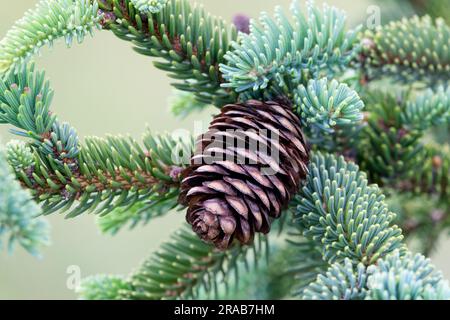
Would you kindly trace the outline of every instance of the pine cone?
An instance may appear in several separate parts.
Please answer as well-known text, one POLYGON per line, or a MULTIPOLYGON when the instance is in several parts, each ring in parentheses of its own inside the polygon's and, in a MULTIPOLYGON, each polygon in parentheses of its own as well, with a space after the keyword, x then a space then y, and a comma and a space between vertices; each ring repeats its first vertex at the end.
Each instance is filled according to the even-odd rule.
POLYGON ((306 176, 309 157, 308 150, 300 125, 299 119, 291 110, 290 106, 284 103, 250 100, 245 103, 228 105, 222 108, 221 114, 215 117, 210 126, 208 132, 198 139, 196 152, 192 158, 191 165, 183 174, 180 198, 180 203, 188 206, 186 221, 192 225, 194 231, 205 241, 213 244, 218 248, 223 250, 229 247, 235 238, 243 244, 251 243, 255 232, 269 233, 272 218, 279 218, 283 209, 285 209, 293 195, 299 190, 301 180, 306 176), (266 146, 267 151, 261 149, 266 146), (258 143, 259 148, 254 147, 258 143))

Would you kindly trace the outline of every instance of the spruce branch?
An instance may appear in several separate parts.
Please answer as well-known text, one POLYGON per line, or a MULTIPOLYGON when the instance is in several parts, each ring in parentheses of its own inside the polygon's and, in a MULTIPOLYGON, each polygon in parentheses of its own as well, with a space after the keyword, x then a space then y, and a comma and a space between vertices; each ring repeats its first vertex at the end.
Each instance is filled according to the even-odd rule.
POLYGON ((420 0, 405 0, 413 6, 417 13, 422 15, 427 14, 434 18, 444 18, 448 24, 450 21, 450 14, 449 10, 450 6, 446 1, 436 0, 426 0, 428 1, 420 0))
POLYGON ((308 8, 305 14, 301 10, 298 1, 293 1, 290 10, 294 16, 292 24, 278 6, 275 11, 275 19, 270 18, 265 12, 261 16, 259 24, 252 20, 249 35, 242 34, 239 42, 233 42, 233 49, 225 54, 226 64, 221 64, 220 69, 226 82, 222 86, 226 88, 232 88, 239 93, 244 93, 243 98, 256 98, 284 94, 289 96, 299 84, 305 84, 309 78, 318 78, 322 71, 326 71, 328 75, 332 75, 349 64, 358 52, 358 48, 356 36, 359 28, 348 31, 346 27, 346 15, 341 10, 324 5, 322 12, 314 6, 312 2, 308 2, 308 8))
POLYGON ((97 222, 101 232, 114 235, 127 226, 129 229, 133 229, 139 225, 144 225, 156 218, 164 215, 168 212, 175 209, 180 210, 182 208, 178 203, 178 190, 174 188, 174 192, 168 193, 163 195, 156 193, 151 195, 146 199, 130 207, 120 208, 115 209, 107 215, 98 217, 97 222))
POLYGON ((53 90, 51 89, 49 81, 45 81, 45 73, 36 71, 34 64, 24 64, 16 73, 12 72, 5 76, 0 78, 0 123, 8 123, 22 130, 13 132, 26 137, 30 136, 39 139, 43 135, 50 131, 57 117, 51 113, 49 109, 53 98, 53 90))
POLYGON ((294 102, 296 110, 299 115, 302 122, 305 127, 312 126, 317 131, 323 134, 327 133, 334 133, 334 127, 342 128, 357 125, 363 118, 362 109, 365 107, 363 102, 355 91, 349 88, 346 84, 342 84, 335 80, 329 81, 325 78, 320 80, 310 80, 307 86, 300 85, 294 94, 294 102))
POLYGON ((402 191, 410 191, 429 194, 438 194, 445 197, 448 191, 448 165, 448 156, 445 151, 445 145, 439 152, 429 141, 425 147, 423 140, 426 130, 435 125, 443 124, 447 121, 448 105, 448 90, 441 88, 436 91, 427 91, 419 96, 414 100, 410 100, 406 94, 396 96, 378 91, 370 93, 366 102, 367 109, 371 112, 367 119, 368 124, 361 131, 356 144, 358 162, 370 175, 371 180, 385 187, 398 188, 402 191))
POLYGON ((420 17, 415 17, 392 22, 387 25, 378 27, 375 31, 368 31, 363 38, 363 50, 362 59, 368 78, 372 79, 390 76, 397 80, 407 82, 422 81, 433 85, 440 82, 447 82, 450 69, 450 27, 441 19, 434 20, 428 16, 420 17))
POLYGON ((356 145, 359 163, 365 171, 369 172, 372 181, 385 185, 414 174, 416 169, 422 165, 426 157, 426 153, 421 140, 423 136, 423 131, 417 130, 411 126, 405 126, 402 120, 404 107, 403 98, 399 99, 393 96, 378 92, 373 95, 377 100, 376 104, 368 103, 368 107, 372 111, 368 119, 367 124, 361 132, 359 143, 356 145))
POLYGON ((35 199, 41 202, 45 214, 70 210, 68 216, 72 217, 89 210, 105 214, 119 207, 129 207, 140 201, 158 202, 174 200, 177 196, 181 168, 192 153, 193 141, 185 141, 166 135, 154 136, 148 132, 145 134, 142 145, 133 139, 124 137, 88 138, 82 146, 76 132, 68 123, 60 123, 49 110, 53 92, 43 73, 36 72, 33 65, 24 65, 18 73, 11 73, 0 82, 0 122, 12 124, 21 130, 13 130, 16 134, 31 138, 30 146, 34 151, 33 163, 27 166, 15 167, 18 178, 24 186, 30 189, 35 199))
POLYGON ((355 266, 349 258, 341 263, 334 263, 325 274, 321 275, 305 289, 304 299, 319 300, 359 300, 363 299, 370 300, 446 300, 450 299, 450 288, 447 281, 443 280, 441 272, 436 271, 430 260, 419 254, 414 255, 410 253, 403 255, 396 251, 367 268, 361 263, 355 266))
POLYGON ((77 293, 82 299, 87 300, 119 300, 121 297, 121 292, 124 291, 130 290, 130 286, 127 280, 120 276, 106 275, 97 275, 99 276, 94 276, 84 279, 84 280, 81 286, 77 288, 77 293))
POLYGON ((165 4, 169 0, 132 0, 133 5, 141 12, 146 13, 157 13, 163 8, 165 4))
MULTIPOLYGON (((368 117, 367 123, 355 141, 358 162, 370 175, 370 180, 382 186, 391 194, 400 193, 401 198, 396 198, 399 203, 405 202, 410 203, 414 201, 413 197, 428 203, 432 201, 445 211, 449 208, 445 205, 449 190, 449 160, 448 147, 445 143, 435 147, 431 141, 425 139, 428 128, 445 123, 447 108, 447 91, 442 87, 434 91, 429 90, 419 95, 415 99, 411 99, 405 94, 397 96, 380 92, 371 92, 366 102, 367 108, 371 113, 368 117)), ((435 222, 427 215, 422 217, 416 214, 411 217, 396 220, 407 232, 415 237, 417 233, 421 238, 421 252, 429 253, 433 248, 439 232, 445 229, 445 220, 435 222)), ((430 206, 427 210, 431 211, 434 207, 430 206)))
POLYGON ((402 123, 409 127, 420 130, 424 130, 450 122, 450 86, 446 87, 440 86, 434 91, 430 89, 417 97, 415 101, 409 101, 402 113, 402 123))
POLYGON ((135 52, 145 55, 159 58, 165 62, 156 61, 153 65, 162 70, 168 72, 170 76, 178 81, 173 84, 177 89, 194 93, 197 99, 201 102, 221 106, 235 100, 233 94, 219 87, 222 80, 218 65, 223 62, 225 53, 229 50, 230 46, 229 42, 238 36, 234 27, 228 28, 225 22, 206 13, 201 6, 191 6, 188 0, 170 0, 160 4, 159 10, 145 10, 145 1, 115 0, 103 0, 99 2, 101 10, 105 13, 104 28, 109 29, 119 38, 133 43, 135 52), (139 11, 133 3, 139 6, 144 11, 139 11))
POLYGON ((297 297, 303 295, 306 287, 315 280, 318 275, 325 272, 329 265, 329 263, 323 259, 321 247, 314 241, 306 238, 297 230, 288 233, 288 236, 286 240, 289 244, 292 254, 287 258, 289 266, 283 270, 284 275, 296 281, 291 286, 291 294, 297 297))
MULTIPOLYGON (((116 292, 114 299, 149 300, 195 298, 201 293, 205 294, 218 295, 218 289, 220 284, 227 281, 233 272, 238 271, 238 263, 248 261, 251 256, 249 247, 244 247, 237 245, 226 251, 220 251, 202 241, 190 230, 182 228, 173 235, 170 241, 166 243, 148 259, 143 263, 141 267, 127 278, 126 283, 119 281, 120 289, 112 291, 108 289, 107 292, 116 292)), ((89 278, 83 282, 81 292, 83 298, 97 297, 104 287, 111 288, 112 282, 117 279, 99 278, 103 281, 89 280, 89 278)), ((262 236, 253 246, 255 260, 263 255, 267 247, 266 240, 262 236)))
MULTIPOLYGON (((42 0, 35 9, 28 12, 0 43, 0 123, 14 125, 13 133, 29 138, 28 143, 9 142, 5 155, 0 154, 0 206, 0 235, 6 234, 10 246, 16 241, 33 254, 46 241, 45 226, 36 214, 69 211, 68 218, 88 211, 100 213, 99 225, 103 232, 115 233, 126 226, 135 227, 178 207, 178 202, 189 205, 188 220, 201 237, 215 243, 223 252, 203 242, 184 227, 128 277, 98 276, 84 282, 80 292, 85 299, 170 299, 226 296, 233 280, 238 290, 243 283, 240 274, 259 264, 259 259, 270 250, 266 237, 253 238, 254 232, 268 233, 273 219, 279 217, 302 182, 303 186, 292 204, 295 208, 293 224, 297 232, 290 234, 288 250, 281 250, 274 262, 281 267, 294 249, 295 255, 281 275, 268 265, 245 278, 264 277, 268 281, 261 291, 272 297, 293 288, 295 295, 316 299, 450 299, 449 285, 424 256, 411 254, 402 242, 402 231, 394 223, 405 226, 407 236, 421 228, 395 219, 382 193, 353 162, 318 152, 311 160, 300 123, 309 130, 310 142, 321 142, 315 149, 326 150, 355 159, 370 172, 369 178, 390 192, 393 187, 404 197, 417 194, 433 203, 434 210, 448 207, 450 158, 446 147, 424 146, 423 142, 428 129, 449 123, 450 28, 442 19, 420 18, 405 19, 357 36, 359 28, 347 31, 345 13, 326 6, 320 11, 309 1, 306 14, 301 13, 297 0, 292 3, 293 23, 277 7, 274 19, 265 14, 246 31, 246 17, 239 22, 240 35, 232 28, 185 0, 42 0), (283 171, 270 178, 261 175, 256 167, 224 162, 190 168, 182 174, 192 153, 193 142, 166 135, 146 134, 141 143, 129 137, 88 138, 82 143, 73 127, 59 121, 50 109, 53 92, 45 78, 27 61, 43 46, 63 37, 69 47, 76 37, 79 42, 99 26, 132 43, 138 53, 161 59, 154 64, 177 80, 174 86, 187 94, 174 107, 181 115, 211 103, 220 107, 230 102, 209 128, 277 128, 282 133, 281 164, 255 157, 283 171), (381 94, 368 103, 366 118, 361 113, 364 104, 356 92, 345 84, 326 79, 339 77, 350 66, 359 68, 367 80, 389 77, 411 85, 423 84, 434 88, 418 94, 415 100, 381 94), (42 205, 42 212, 14 179, 7 162, 13 167, 16 177, 42 205), (282 276, 288 276, 297 280, 286 285, 282 276)), ((448 228, 447 213, 434 211, 428 214, 433 226, 425 242, 426 251, 432 247, 439 232, 448 228)))
POLYGON ((185 118, 194 112, 199 112, 208 107, 208 104, 199 102, 196 98, 194 94, 186 92, 180 91, 176 91, 170 101, 170 109, 173 115, 179 118, 185 118))
POLYGON ((30 149, 25 142, 17 140, 12 140, 6 144, 6 159, 9 164, 14 171, 26 170, 32 167, 34 162, 34 158, 31 147, 30 149))
POLYGON ((315 281, 308 285, 303 294, 302 299, 309 300, 362 300, 366 295, 367 278, 366 267, 361 262, 355 267, 351 259, 346 258, 343 262, 332 264, 324 274, 320 274, 315 281))
POLYGON ((79 152, 79 145, 78 136, 75 130, 67 123, 60 123, 55 115, 50 111, 50 107, 53 96, 53 91, 50 86, 49 82, 45 80, 45 73, 36 71, 33 64, 25 64, 16 73, 12 72, 0 79, 0 124, 11 124, 17 128, 10 131, 19 136, 30 138, 33 146, 43 160, 53 166, 61 167, 67 165, 72 168, 76 165, 76 158, 79 152))
POLYGON ((442 146, 430 146, 426 148, 427 158, 416 169, 415 173, 410 175, 409 178, 401 181, 393 182, 393 187, 396 188, 402 192, 408 192, 416 195, 423 194, 433 196, 431 195, 436 195, 445 201, 450 196, 450 149, 448 145, 444 145, 442 146))
POLYGON ((262 261, 262 256, 252 261, 240 261, 237 266, 237 271, 231 273, 225 282, 219 283, 217 297, 205 294, 200 294, 199 298, 216 298, 221 300, 225 299, 242 300, 266 300, 283 299, 290 296, 290 292, 295 282, 293 281, 290 273, 284 271, 292 264, 291 260, 299 254, 295 247, 283 242, 279 243, 271 239, 269 248, 270 256, 264 253, 269 260, 266 262, 262 261))
POLYGON ((400 189, 393 189, 389 188, 384 190, 390 195, 387 200, 390 208, 397 213, 397 218, 396 222, 402 229, 410 249, 423 254, 429 256, 434 252, 439 242, 440 236, 448 230, 450 226, 449 204, 446 198, 441 198, 437 196, 421 193, 417 194, 410 192, 401 191, 400 189))
MULTIPOLYGON (((22 189, 20 185, 16 180, 14 175, 6 160, 5 150, 0 147, 0 248, 6 242, 10 252, 14 249, 15 245, 19 245, 33 255, 38 255, 42 246, 48 245, 49 241, 49 231, 47 222, 42 218, 38 217, 41 213, 39 206, 33 201, 29 192, 22 189)), ((21 163, 24 158, 26 163, 29 158, 25 146, 21 146, 9 144, 6 152, 10 158, 12 157, 21 163), (14 156, 20 154, 20 157, 14 156)))
POLYGON ((392 222, 394 214, 389 212, 383 197, 376 186, 368 186, 366 177, 353 163, 345 163, 342 157, 338 159, 318 154, 313 157, 308 180, 300 195, 295 222, 298 223, 303 234, 323 246, 323 257, 331 264, 327 272, 320 274, 303 292, 303 299, 399 299, 450 299, 450 289, 447 283, 424 256, 410 254, 401 243, 402 238, 401 231, 392 222))
POLYGON ((34 9, 30 9, 10 30, 7 34, 5 38, 0 41, 0 74, 5 73, 11 70, 16 71, 24 64, 45 45, 52 45, 58 39, 63 38, 69 48, 76 39, 80 44, 88 34, 92 34, 94 30, 100 28, 100 21, 101 17, 98 13, 98 6, 96 1, 86 0, 40 0, 34 9))
POLYGON ((37 156, 34 169, 30 177, 23 171, 19 172, 19 177, 26 186, 33 190, 33 195, 41 201, 45 214, 57 211, 64 212, 69 210, 68 217, 74 217, 86 211, 93 211, 99 214, 104 215, 119 207, 129 208, 138 202, 167 201, 174 199, 178 196, 180 166, 179 159, 173 156, 174 150, 183 150, 189 155, 192 148, 189 143, 169 136, 157 136, 147 133, 143 140, 145 151, 137 141, 131 138, 120 137, 94 138, 87 138, 80 152, 76 169, 71 170, 66 163, 62 170, 46 163, 37 156))
POLYGON ((395 214, 390 212, 379 189, 376 185, 369 185, 365 174, 353 163, 346 163, 343 157, 336 158, 331 155, 323 155, 318 153, 312 158, 309 168, 309 173, 306 183, 297 199, 298 207, 295 216, 295 222, 306 237, 315 241, 323 246, 322 252, 324 259, 330 262, 341 261, 347 258, 368 265, 373 263, 398 248, 404 247, 401 242, 403 238, 401 230, 392 223, 395 214))
POLYGON ((450 299, 450 288, 448 282, 444 280, 441 273, 436 271, 430 260, 419 254, 414 255, 410 253, 402 256, 398 251, 384 259, 379 261, 377 265, 371 266, 367 269, 369 276, 367 281, 368 291, 367 299, 384 300, 446 300, 450 299))

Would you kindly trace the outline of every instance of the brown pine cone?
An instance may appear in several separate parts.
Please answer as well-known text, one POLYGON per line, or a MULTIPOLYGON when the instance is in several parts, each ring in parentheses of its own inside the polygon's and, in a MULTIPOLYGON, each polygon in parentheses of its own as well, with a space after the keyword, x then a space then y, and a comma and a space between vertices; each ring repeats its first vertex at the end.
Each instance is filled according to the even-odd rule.
POLYGON ((198 139, 196 153, 192 158, 190 167, 184 172, 179 202, 188 206, 186 219, 192 226, 194 231, 205 241, 213 244, 220 249, 227 249, 235 238, 243 244, 251 243, 255 232, 269 233, 272 219, 280 217, 282 210, 286 208, 290 200, 299 189, 301 181, 306 177, 309 153, 300 125, 300 120, 291 110, 290 106, 277 102, 263 102, 252 100, 245 103, 228 105, 222 108, 220 115, 216 116, 210 125, 208 132, 198 139))

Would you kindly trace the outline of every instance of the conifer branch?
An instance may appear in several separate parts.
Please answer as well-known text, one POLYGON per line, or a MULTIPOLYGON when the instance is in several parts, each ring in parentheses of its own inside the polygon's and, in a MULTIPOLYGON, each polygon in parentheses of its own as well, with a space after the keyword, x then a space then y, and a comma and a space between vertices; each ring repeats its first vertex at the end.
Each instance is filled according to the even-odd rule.
POLYGON ((50 82, 45 80, 45 73, 36 71, 33 63, 29 65, 26 64, 21 67, 17 73, 12 72, 5 76, 0 78, 0 123, 4 124, 9 123, 22 131, 14 131, 14 133, 27 137, 31 136, 39 140, 41 136, 50 132, 57 117, 50 112, 50 107, 54 93, 50 86, 50 82))
MULTIPOLYGON (((38 217, 41 213, 39 206, 33 201, 29 192, 21 188, 19 184, 15 179, 14 175, 6 160, 5 151, 0 147, 0 250, 5 242, 10 252, 14 249, 15 245, 19 245, 33 255, 38 255, 42 246, 48 245, 49 241, 49 230, 47 222, 42 218, 38 217)), ((25 147, 23 144, 19 146, 16 144, 12 145, 10 143, 7 147, 8 158, 15 154, 25 154, 23 150, 25 147)), ((25 158, 15 159, 19 161, 23 160, 26 162, 30 159, 26 159, 27 154, 25 158)))
POLYGON ((365 171, 369 172, 371 180, 382 185, 388 185, 393 181, 407 177, 415 173, 416 168, 420 167, 426 158, 426 153, 420 140, 423 136, 423 131, 417 130, 412 125, 407 125, 403 122, 406 97, 398 97, 380 92, 374 92, 366 105, 370 112, 367 120, 367 124, 361 132, 360 138, 360 142, 356 145, 358 157, 358 162, 365 171))
POLYGON ((406 239, 411 250, 429 256, 436 250, 441 234, 447 232, 450 226, 450 205, 446 198, 442 198, 427 194, 406 192, 399 189, 393 189, 389 188, 384 190, 389 194, 388 201, 389 207, 397 213, 396 223, 402 228, 406 239))
POLYGON ((442 274, 435 269, 430 260, 419 254, 414 255, 409 253, 405 255, 401 255, 398 250, 384 259, 380 259, 377 264, 367 268, 361 263, 355 266, 350 259, 332 265, 325 274, 319 276, 315 282, 311 283, 305 291, 303 298, 311 300, 437 300, 450 300, 450 288, 447 281, 443 280, 442 274))
POLYGON ((432 20, 429 16, 415 17, 392 22, 385 26, 378 27, 376 31, 368 31, 363 38, 363 51, 362 58, 368 79, 373 79, 390 76, 397 80, 407 82, 422 81, 431 84, 442 82, 448 82, 448 75, 450 71, 450 27, 441 19, 432 20))
POLYGON ((288 259, 288 267, 283 270, 284 275, 289 277, 295 280, 295 283, 291 287, 291 294, 297 297, 302 296, 306 287, 316 279, 318 275, 324 273, 329 266, 329 263, 323 259, 321 247, 314 240, 307 239, 303 236, 301 231, 296 230, 288 233, 287 241, 292 249, 292 253, 288 259))
POLYGON ((12 72, 0 79, 0 124, 10 124, 17 127, 10 132, 20 136, 31 138, 32 145, 44 162, 49 161, 52 166, 61 167, 66 165, 72 169, 76 164, 76 158, 79 152, 79 145, 78 136, 75 130, 67 123, 60 123, 55 115, 51 113, 50 107, 53 96, 53 91, 50 86, 49 82, 45 80, 45 73, 36 71, 33 64, 24 64, 17 73, 12 72))
POLYGON ((10 140, 6 145, 6 159, 9 164, 14 171, 25 170, 33 166, 34 160, 33 154, 31 148, 29 148, 25 142, 17 140, 10 140))
POLYGON ((46 45, 52 45, 58 39, 63 38, 69 48, 76 39, 80 44, 88 34, 92 34, 94 30, 100 28, 100 21, 101 17, 98 13, 98 6, 96 1, 86 0, 40 0, 34 9, 30 9, 10 30, 7 34, 5 38, 0 41, 0 74, 5 73, 11 70, 16 71, 30 59, 35 54, 39 52, 40 48, 46 45))
POLYGON ((425 253, 431 252, 437 239, 438 233, 446 229, 447 219, 434 220, 430 217, 432 209, 445 211, 449 210, 447 202, 449 191, 449 158, 448 145, 433 146, 432 142, 423 140, 429 128, 444 124, 447 120, 448 104, 447 90, 441 87, 434 91, 429 90, 421 94, 415 99, 408 99, 408 95, 403 94, 397 97, 380 92, 370 94, 366 105, 370 113, 367 122, 353 143, 357 150, 356 154, 358 162, 369 174, 370 180, 377 183, 392 194, 400 193, 398 203, 412 203, 411 197, 419 198, 430 203, 425 216, 420 216, 417 211, 415 215, 396 220, 407 231, 407 235, 421 238, 420 250, 425 253))
POLYGON ((438 148, 436 147, 430 147, 426 148, 427 157, 420 167, 417 167, 415 174, 411 174, 408 179, 405 179, 396 183, 394 182, 392 186, 403 192, 408 192, 414 194, 436 195, 445 201, 450 196, 450 149, 448 145, 445 145, 438 148))
POLYGON ((97 222, 101 232, 115 235, 121 230, 128 226, 129 229, 132 229, 139 225, 145 225, 152 220, 163 215, 172 210, 180 210, 184 207, 179 206, 178 201, 178 192, 173 192, 172 194, 164 196, 157 193, 151 195, 146 199, 141 201, 130 207, 125 207, 117 208, 107 215, 98 217, 97 222))
POLYGON ((345 84, 341 84, 335 80, 329 81, 325 78, 320 80, 309 80, 307 87, 300 85, 294 94, 294 100, 296 111, 300 116, 301 121, 305 127, 312 126, 311 130, 323 135, 327 133, 334 133, 334 127, 343 128, 358 125, 363 118, 362 110, 365 105, 356 92, 351 89, 345 84))
POLYGON ((295 215, 295 221, 306 237, 315 241, 323 246, 322 252, 324 259, 330 262, 341 261, 348 257, 369 266, 396 249, 404 247, 401 242, 403 238, 401 230, 391 222, 395 217, 394 213, 390 212, 379 189, 376 185, 369 185, 365 174, 353 163, 346 163, 343 157, 336 158, 330 155, 323 155, 319 153, 312 158, 306 183, 297 199, 298 205, 295 215))
POLYGON ((35 9, 27 12, 0 43, 0 123, 14 125, 13 133, 28 139, 27 143, 14 141, 8 144, 5 155, 0 149, 0 236, 5 235, 10 246, 16 241, 33 254, 47 239, 45 223, 35 215, 69 211, 68 218, 87 211, 100 213, 99 224, 102 231, 114 234, 126 226, 135 227, 180 206, 179 202, 189 206, 188 221, 200 237, 223 249, 219 251, 185 228, 177 232, 136 271, 127 277, 99 276, 85 280, 80 292, 85 299, 170 299, 226 296, 233 280, 237 289, 241 280, 264 277, 268 296, 280 298, 292 289, 294 295, 309 299, 450 299, 449 285, 424 256, 411 254, 402 241, 403 233, 394 223, 405 227, 405 236, 427 230, 424 251, 429 252, 441 231, 448 228, 448 214, 432 211, 416 225, 391 211, 376 182, 394 197, 398 191, 401 205, 409 195, 418 195, 432 203, 433 210, 448 209, 450 157, 448 147, 424 146, 424 140, 431 128, 450 123, 450 91, 448 84, 450 69, 450 27, 441 19, 433 20, 429 17, 405 19, 367 32, 358 38, 359 28, 347 30, 345 13, 327 6, 320 10, 308 1, 306 14, 301 12, 297 0, 292 5, 293 23, 277 7, 274 19, 265 14, 246 31, 245 20, 238 38, 236 30, 185 0, 41 0, 35 9), (70 47, 75 38, 79 41, 98 27, 110 30, 120 39, 132 42, 137 53, 161 59, 154 64, 178 81, 173 86, 186 93, 175 103, 174 112, 183 115, 211 104, 221 107, 231 102, 212 123, 211 128, 272 128, 281 130, 283 141, 277 147, 282 154, 281 164, 257 155, 258 167, 219 163, 197 167, 189 162, 194 141, 146 133, 141 143, 129 137, 88 138, 82 143, 74 127, 60 121, 50 110, 53 92, 48 81, 27 62, 40 48, 62 37, 70 47), (269 265, 244 279, 239 275, 255 265, 270 250, 266 237, 253 237, 255 232, 269 232, 272 219, 281 215, 302 182, 301 190, 290 205, 295 206, 293 224, 296 231, 288 234, 289 247, 278 249, 275 260, 284 269, 277 272, 269 265), (419 84, 431 88, 415 97, 378 94, 367 101, 366 115, 361 114, 365 103, 351 86, 337 81, 352 82, 342 74, 347 67, 358 68, 365 81, 390 78, 414 88, 419 84), (268 179, 256 171, 263 162, 282 170, 268 179), (343 155, 338 157, 316 151, 311 159, 300 123, 316 149, 343 155), (13 178, 13 174, 42 206, 42 211, 13 178), (369 177, 352 162, 346 162, 343 156, 355 160, 368 171, 369 177), (295 251, 295 258, 283 265, 290 253, 295 251), (284 275, 294 280, 286 285, 284 275))
MULTIPOLYGON (((293 273, 285 271, 292 265, 292 259, 299 257, 304 257, 302 252, 296 247, 283 242, 279 243, 272 238, 270 242, 270 256, 267 256, 268 262, 264 262, 261 256, 253 261, 246 261, 238 263, 238 270, 230 275, 225 282, 220 283, 219 287, 217 299, 250 300, 270 300, 283 299, 290 296, 291 291, 296 282, 292 281, 293 273)), ((217 298, 213 296, 201 294, 199 298, 217 298)))
POLYGON ((444 280, 441 272, 436 271, 430 260, 419 254, 414 255, 410 253, 402 257, 398 251, 381 261, 375 266, 370 266, 368 269, 369 276, 368 281, 369 294, 367 299, 384 300, 446 300, 450 299, 450 288, 448 282, 444 280))
POLYGON ((438 194, 444 197, 448 194, 448 155, 445 151, 445 146, 440 152, 429 143, 426 148, 422 141, 427 129, 435 125, 444 124, 448 119, 449 106, 448 101, 448 90, 440 88, 433 95, 432 91, 428 91, 419 96, 414 100, 409 100, 406 95, 396 97, 392 95, 379 92, 372 93, 366 104, 368 109, 371 113, 368 119, 368 125, 363 128, 356 144, 358 161, 365 170, 370 173, 371 180, 383 186, 398 188, 402 191, 421 192, 427 194, 438 194))
POLYGON ((159 6, 159 10, 147 10, 139 11, 133 3, 141 3, 140 1, 120 0, 99 0, 101 10, 105 13, 104 28, 109 29, 119 38, 133 43, 135 52, 145 55, 160 58, 166 62, 154 62, 156 67, 169 73, 171 77, 180 81, 173 84, 177 89, 194 93, 197 99, 201 102, 222 106, 235 100, 231 92, 221 89, 220 84, 222 80, 218 65, 224 61, 224 56, 230 47, 230 41, 236 39, 237 35, 234 27, 228 28, 225 22, 206 13, 201 6, 193 6, 186 0, 169 0, 159 6))
POLYGON ((351 259, 346 258, 343 262, 332 264, 325 273, 319 275, 315 281, 309 284, 307 288, 304 290, 302 298, 306 300, 362 300, 366 295, 367 278, 366 267, 361 262, 355 267, 351 259))
POLYGON ((409 101, 404 109, 402 113, 402 122, 409 127, 420 130, 424 130, 450 122, 450 86, 446 87, 441 86, 434 91, 430 89, 417 97, 415 101, 409 101))
POLYGON ((278 6, 273 19, 263 12, 259 24, 254 21, 251 23, 249 35, 242 34, 240 41, 233 43, 233 50, 229 51, 225 56, 227 63, 221 65, 220 69, 226 82, 222 86, 228 88, 232 88, 239 93, 243 93, 243 99, 282 95, 290 96, 295 88, 300 84, 306 84, 309 79, 318 78, 323 70, 329 76, 347 66, 358 53, 357 34, 359 28, 348 31, 346 25, 346 15, 341 10, 324 5, 322 12, 314 6, 312 2, 308 2, 308 8, 306 14, 301 11, 298 1, 293 1, 290 10, 293 15, 294 22, 290 23, 288 19, 278 6))
MULTIPOLYGON (((102 277, 99 282, 97 277, 84 280, 81 291, 82 298, 99 297, 112 292, 116 295, 113 299, 126 299, 137 300, 148 299, 152 300, 190 298, 198 297, 200 293, 219 295, 218 289, 221 282, 226 282, 233 272, 238 271, 238 263, 246 261, 250 258, 250 248, 237 245, 226 251, 219 251, 212 246, 205 243, 201 240, 190 230, 182 228, 173 235, 170 241, 166 243, 148 259, 144 263, 138 270, 130 275, 125 282, 120 281, 118 290, 109 290, 101 294, 95 292, 102 292, 102 287, 111 288, 111 281, 102 277)), ((267 248, 266 240, 262 235, 253 247, 255 260, 261 258, 267 248)), ((116 277, 112 278, 116 282, 116 277)))
POLYGON ((173 149, 184 150, 189 153, 191 148, 182 141, 175 140, 168 136, 152 136, 149 132, 144 138, 145 152, 135 140, 123 137, 87 138, 85 143, 82 147, 75 167, 71 169, 66 163, 61 167, 56 167, 50 155, 45 161, 36 154, 34 167, 30 170, 22 170, 17 173, 18 177, 25 186, 31 189, 34 197, 42 202, 43 210, 47 214, 57 211, 62 212, 69 211, 67 217, 74 217, 86 211, 91 211, 104 215, 119 207, 129 208, 137 202, 146 201, 170 201, 178 196, 180 166, 171 159, 173 149))
POLYGON ((97 275, 85 279, 82 284, 77 290, 77 294, 84 300, 121 300, 121 291, 127 291, 131 289, 130 285, 125 278, 121 276, 103 275, 97 275))
POLYGON ((175 139, 169 136, 153 136, 149 132, 145 134, 142 147, 135 139, 121 137, 87 138, 84 145, 80 144, 76 131, 67 123, 59 123, 55 115, 49 110, 53 92, 43 73, 36 72, 33 65, 24 65, 19 73, 11 73, 0 82, 0 123, 9 123, 20 129, 12 131, 19 135, 31 138, 31 146, 34 152, 33 163, 27 166, 15 167, 18 178, 24 186, 30 189, 35 199, 41 202, 45 214, 70 210, 68 216, 72 217, 89 210, 104 214, 108 213, 118 207, 129 207, 140 201, 172 201, 178 196, 179 178, 181 167, 188 164, 187 160, 192 153, 193 141, 184 141, 175 139))
POLYGON ((397 300, 410 299, 450 299, 450 289, 448 282, 443 280, 442 274, 436 271, 429 261, 422 256, 409 253, 401 243, 402 238, 401 231, 392 222, 394 214, 389 212, 383 197, 376 186, 367 186, 367 180, 354 164, 345 162, 342 157, 337 159, 332 156, 325 156, 318 154, 313 157, 310 167, 310 175, 306 184, 301 193, 296 215, 300 228, 305 236, 315 241, 323 246, 323 257, 332 264, 327 272, 318 276, 303 292, 303 299, 393 299, 397 300))
POLYGON ((157 13, 162 9, 164 5, 169 0, 131 0, 131 1, 136 8, 141 12, 146 13, 157 13))
POLYGON ((184 118, 194 112, 199 112, 209 106, 208 104, 199 102, 196 98, 194 94, 186 92, 180 91, 179 92, 175 92, 170 102, 170 109, 173 115, 179 118, 184 118))
POLYGON ((420 0, 405 0, 410 3, 411 3, 417 13, 422 15, 427 14, 434 18, 444 18, 447 23, 450 22, 450 13, 448 10, 450 5, 444 1, 438 0, 426 0, 428 1, 420 0))

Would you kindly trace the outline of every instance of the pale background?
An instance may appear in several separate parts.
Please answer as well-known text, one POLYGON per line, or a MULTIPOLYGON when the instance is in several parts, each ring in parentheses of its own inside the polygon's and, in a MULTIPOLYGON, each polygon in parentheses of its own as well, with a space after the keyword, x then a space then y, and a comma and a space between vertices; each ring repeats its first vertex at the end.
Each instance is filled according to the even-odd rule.
MULTIPOLYGON (((169 78, 162 72, 153 67, 149 58, 134 53, 129 44, 115 38, 111 32, 96 32, 95 38, 89 38, 81 45, 75 45, 70 51, 60 43, 51 50, 45 49, 37 60, 39 69, 45 69, 56 93, 52 108, 61 120, 68 121, 76 128, 81 136, 128 133, 138 138, 148 124, 153 131, 172 131, 179 128, 193 129, 193 120, 201 120, 207 123, 214 110, 194 115, 180 122, 168 112, 168 98, 172 91, 169 78)), ((96 226, 94 216, 85 215, 66 221, 63 216, 55 214, 48 218, 52 227, 52 245, 43 250, 44 259, 38 260, 19 249, 12 255, 0 252, 0 299, 76 299, 75 293, 67 288, 67 268, 72 265, 79 266, 83 277, 98 273, 127 274, 134 268, 172 232, 183 222, 183 214, 174 213, 133 231, 123 231, 114 237, 101 235, 96 226)), ((224 1, 200 0, 209 11, 228 20, 238 11, 256 17, 261 10, 271 12, 276 4, 287 8, 291 0, 228 0, 224 1)), ((38 0, 0 0, 0 38, 4 36, 9 27, 29 8, 38 0)), ((369 0, 363 1, 330 0, 327 2, 347 10, 352 21, 364 21, 369 0)), ((450 278, 450 254, 447 249, 450 244, 442 241, 433 261, 450 278)), ((4 142, 12 138, 4 125, 0 130, 0 139, 4 142)))

